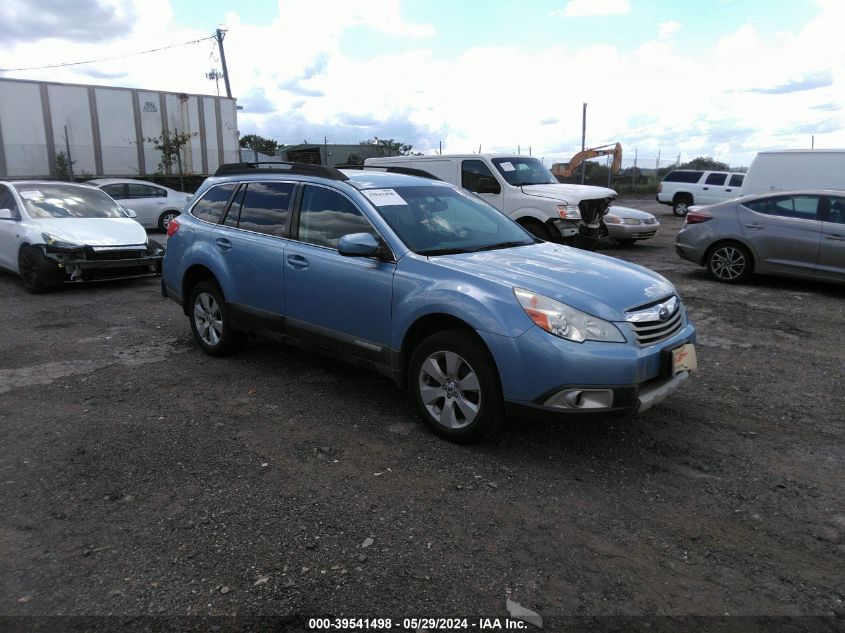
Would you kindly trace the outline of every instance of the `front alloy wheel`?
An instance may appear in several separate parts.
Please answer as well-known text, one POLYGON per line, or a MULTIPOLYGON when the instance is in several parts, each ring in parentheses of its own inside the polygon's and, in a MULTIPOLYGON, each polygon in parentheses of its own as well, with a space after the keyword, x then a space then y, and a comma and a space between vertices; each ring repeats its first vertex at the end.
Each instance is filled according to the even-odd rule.
POLYGON ((504 421, 504 415, 501 389, 494 363, 488 351, 473 332, 459 329, 435 333, 423 340, 412 353, 408 368, 408 387, 425 422, 437 435, 458 443, 471 443, 485 439, 497 431, 504 421))
POLYGON ((751 264, 750 255, 745 248, 737 244, 725 244, 713 249, 708 258, 708 269, 712 276, 719 281, 727 283, 736 283, 746 280, 751 273, 751 264))

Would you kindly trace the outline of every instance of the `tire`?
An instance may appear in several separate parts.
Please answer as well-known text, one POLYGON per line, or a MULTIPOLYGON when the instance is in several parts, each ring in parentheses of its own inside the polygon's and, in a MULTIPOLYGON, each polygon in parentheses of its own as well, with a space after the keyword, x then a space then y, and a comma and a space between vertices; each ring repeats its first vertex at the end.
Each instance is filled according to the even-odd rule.
POLYGON ((753 273, 753 257, 747 248, 737 242, 724 242, 713 246, 707 254, 705 262, 708 271, 715 280, 725 283, 735 284, 747 281, 753 273))
POLYGON ((179 211, 170 210, 166 210, 160 215, 158 222, 158 230, 163 233, 167 233, 168 226, 171 220, 180 215, 179 211))
POLYGON ((689 209, 687 208, 693 204, 693 198, 688 194, 677 194, 673 201, 673 214, 678 217, 685 217, 689 209))
POLYGON ((43 254, 36 246, 25 245, 19 250, 18 261, 18 271, 25 290, 33 295, 45 292, 51 284, 56 275, 57 269, 43 254))
POLYGON ((518 223, 533 235, 538 238, 548 242, 554 242, 551 231, 544 224, 537 220, 533 219, 529 219, 518 223))
POLYGON ((190 295, 189 316, 192 331, 196 340, 204 352, 212 356, 224 356, 234 352, 241 346, 244 340, 244 334, 232 330, 230 313, 220 289, 213 281, 207 280, 199 283, 194 287, 190 295))
POLYGON ((425 422, 434 433, 443 438, 461 444, 467 444, 484 440, 498 431, 504 422, 504 410, 500 385, 494 362, 486 348, 469 332, 460 328, 433 334, 422 341, 413 352, 409 363, 407 377, 409 390, 425 422))

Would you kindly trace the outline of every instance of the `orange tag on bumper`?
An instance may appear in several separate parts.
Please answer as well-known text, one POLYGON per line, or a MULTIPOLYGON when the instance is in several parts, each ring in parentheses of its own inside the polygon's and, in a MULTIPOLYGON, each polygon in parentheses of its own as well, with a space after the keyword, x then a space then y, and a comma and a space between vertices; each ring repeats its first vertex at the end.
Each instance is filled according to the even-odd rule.
POLYGON ((690 343, 679 347, 672 350, 673 366, 673 375, 683 371, 692 371, 697 369, 697 359, 694 345, 690 343))

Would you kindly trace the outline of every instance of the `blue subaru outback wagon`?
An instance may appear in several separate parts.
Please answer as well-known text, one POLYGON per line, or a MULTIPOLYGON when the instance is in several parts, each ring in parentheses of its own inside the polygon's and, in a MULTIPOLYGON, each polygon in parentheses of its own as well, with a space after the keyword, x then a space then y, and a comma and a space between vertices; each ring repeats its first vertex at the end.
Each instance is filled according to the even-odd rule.
POLYGON ((478 441, 498 430, 506 415, 631 414, 645 410, 675 392, 695 367, 694 329, 674 288, 664 277, 644 268, 605 256, 538 240, 516 223, 468 191, 436 180, 400 173, 347 170, 291 163, 265 168, 244 164, 225 165, 199 188, 188 211, 170 223, 161 292, 181 304, 201 349, 215 357, 235 351, 248 334, 277 336, 388 375, 409 390, 424 420, 436 434, 456 442, 478 441))

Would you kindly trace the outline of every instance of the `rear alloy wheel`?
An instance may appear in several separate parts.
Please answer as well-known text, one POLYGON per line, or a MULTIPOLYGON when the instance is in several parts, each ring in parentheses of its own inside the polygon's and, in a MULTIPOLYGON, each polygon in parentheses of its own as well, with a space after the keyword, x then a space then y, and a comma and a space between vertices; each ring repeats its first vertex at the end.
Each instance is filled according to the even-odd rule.
POLYGON ((726 243, 714 247, 708 254, 706 263, 708 271, 716 280, 726 283, 739 283, 748 279, 752 273, 753 267, 751 255, 745 247, 735 243, 726 243))
POLYGON ((215 283, 211 281, 202 281, 194 288, 191 294, 189 316, 193 333, 202 350, 213 356, 223 356, 231 353, 239 347, 243 340, 243 335, 231 329, 231 318, 222 293, 215 283))
POLYGON ((171 210, 168 210, 161 214, 158 223, 158 227, 159 231, 163 233, 167 233, 168 228, 170 221, 179 216, 179 212, 171 210))
POLYGON ((18 271, 23 285, 26 291, 33 294, 43 293, 48 288, 48 271, 54 267, 51 262, 47 261, 45 257, 38 248, 26 245, 22 247, 19 252, 18 261, 18 271))
POLYGON ((451 330, 430 335, 414 351, 408 368, 408 386, 427 425, 439 436, 458 443, 473 443, 487 438, 499 429, 504 420, 501 391, 493 362, 484 346, 475 339, 473 334, 463 330, 451 330))
POLYGON ((673 203, 673 214, 679 217, 683 217, 687 215, 689 208, 693 203, 693 200, 687 195, 681 195, 676 197, 673 203))

